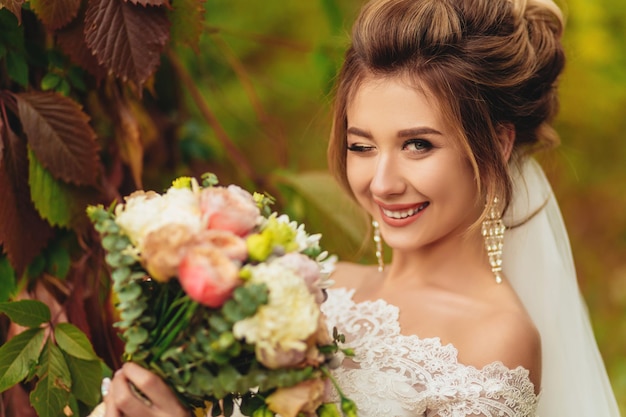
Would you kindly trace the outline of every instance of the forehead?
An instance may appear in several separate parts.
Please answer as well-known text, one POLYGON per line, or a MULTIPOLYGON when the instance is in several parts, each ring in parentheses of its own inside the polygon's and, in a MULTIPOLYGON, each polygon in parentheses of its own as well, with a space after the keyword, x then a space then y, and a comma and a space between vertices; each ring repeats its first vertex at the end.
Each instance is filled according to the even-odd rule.
POLYGON ((347 121, 349 126, 374 125, 378 126, 382 124, 396 127, 400 129, 421 126, 429 126, 441 131, 445 129, 446 124, 439 101, 419 80, 409 79, 405 76, 370 76, 364 78, 353 90, 347 102, 347 121))

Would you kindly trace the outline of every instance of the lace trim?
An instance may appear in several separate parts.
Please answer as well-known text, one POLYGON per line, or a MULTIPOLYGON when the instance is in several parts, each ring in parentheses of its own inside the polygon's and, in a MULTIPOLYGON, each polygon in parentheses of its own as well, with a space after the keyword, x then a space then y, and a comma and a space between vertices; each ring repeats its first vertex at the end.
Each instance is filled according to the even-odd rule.
POLYGON ((382 300, 355 303, 352 299, 355 290, 338 288, 329 290, 329 300, 322 306, 330 327, 336 326, 346 337, 346 345, 355 350, 355 357, 345 360, 343 366, 335 371, 335 376, 349 396, 357 402, 360 417, 385 415, 394 416, 460 417, 469 415, 491 417, 531 417, 535 415, 537 400, 528 370, 521 367, 510 370, 502 362, 494 362, 480 369, 458 363, 458 352, 452 344, 442 345, 439 338, 420 338, 414 335, 402 335, 399 323, 399 308, 382 300))

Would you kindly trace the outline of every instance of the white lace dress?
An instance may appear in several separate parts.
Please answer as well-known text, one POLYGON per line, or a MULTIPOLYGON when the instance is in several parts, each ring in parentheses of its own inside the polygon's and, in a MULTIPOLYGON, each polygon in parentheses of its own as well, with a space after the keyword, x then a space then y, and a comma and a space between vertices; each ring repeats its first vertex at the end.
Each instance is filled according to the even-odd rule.
POLYGON ((386 416, 391 417, 425 416, 430 417, 458 417, 473 416, 496 417, 534 417, 537 403, 534 387, 528 376, 528 371, 521 367, 511 370, 498 361, 479 369, 461 364, 457 361, 457 350, 451 345, 442 345, 438 338, 421 339, 416 336, 401 335, 398 308, 381 300, 356 303, 352 300, 353 290, 338 288, 328 290, 329 298, 323 305, 330 329, 335 325, 346 338, 346 346, 355 349, 355 356, 345 360, 341 367, 332 372, 347 396, 356 402, 360 417, 386 416))

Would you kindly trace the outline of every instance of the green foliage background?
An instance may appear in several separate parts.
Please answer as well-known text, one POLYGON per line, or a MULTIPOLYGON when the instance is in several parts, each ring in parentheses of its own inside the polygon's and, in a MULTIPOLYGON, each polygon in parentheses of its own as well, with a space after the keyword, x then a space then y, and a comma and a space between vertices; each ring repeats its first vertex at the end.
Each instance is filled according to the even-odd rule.
MULTIPOLYGON (((626 11, 619 0, 569 0, 562 4, 568 19, 564 41, 569 61, 561 83, 561 111, 555 124, 563 143, 558 149, 540 157, 560 202, 570 236, 581 287, 589 308, 594 328, 622 413, 626 414, 626 278, 626 64, 626 11)), ((325 169, 325 149, 329 126, 329 87, 347 41, 350 26, 362 2, 356 0, 296 2, 251 2, 243 0, 210 0, 206 3, 208 27, 215 32, 204 37, 199 55, 190 54, 186 61, 204 95, 212 104, 225 128, 236 142, 250 155, 255 155, 253 165, 261 172, 273 172, 276 164, 296 172, 325 169), (240 79, 234 73, 222 48, 227 47, 238 57, 270 121, 265 125, 256 115, 240 79), (288 145, 282 163, 272 146, 268 146, 268 132, 280 132, 288 145)), ((210 150, 213 135, 210 129, 194 119, 200 137, 210 150)), ((289 208, 303 215, 315 215, 295 198, 288 201, 289 208)), ((360 259, 363 254, 358 247, 338 248, 345 258, 360 259)), ((328 230, 324 239, 327 245, 336 237, 328 230)))
MULTIPOLYGON (((100 149, 98 200, 108 203, 139 188, 163 191, 175 176, 215 172, 223 184, 236 182, 249 189, 265 190, 276 196, 278 208, 307 224, 308 231, 324 233, 323 246, 346 260, 373 261, 366 222, 326 174, 326 147, 330 124, 331 86, 347 45, 349 29, 363 0, 316 0, 293 2, 228 0, 171 0, 178 23, 170 30, 172 39, 193 38, 194 26, 201 2, 206 16, 199 46, 195 50, 176 41, 165 45, 158 71, 146 81, 144 88, 110 77, 102 83, 68 63, 29 10, 31 2, 24 3, 25 18, 36 31, 40 43, 27 43, 29 51, 44 47, 50 59, 27 61, 17 53, 0 53, 12 82, 2 83, 18 92, 52 88, 76 99, 89 115, 100 149)), ((569 61, 561 83, 561 112, 555 124, 563 143, 558 149, 540 157, 557 195, 569 232, 582 291, 590 310, 594 328, 622 413, 626 415, 626 191, 626 113, 626 11, 621 0, 561 0, 568 19, 564 40, 569 61)), ((97 242, 80 227, 71 230, 56 227, 48 244, 22 275, 17 275, 5 256, 0 253, 0 301, 8 300, 37 280, 65 289, 70 296, 64 307, 70 310, 84 301, 82 293, 71 288, 93 289, 102 302, 92 309, 73 309, 87 314, 91 326, 98 321, 102 327, 110 323, 107 292, 111 288, 98 260, 97 242), (76 245, 76 235, 85 240, 85 246, 76 245)), ((96 197, 85 191, 62 204, 49 204, 53 219, 63 219, 96 197)), ((113 368, 120 364, 115 362, 116 346, 94 332, 91 340, 97 353, 113 368)), ((0 36, 3 45, 19 39, 17 51, 23 51, 24 32, 9 33, 3 26, 0 36)), ((48 198, 50 187, 28 187, 36 203, 48 198)), ((59 178, 46 177, 35 184, 57 185, 59 178)), ((34 163, 30 176, 43 175, 46 170, 34 163)), ((0 329, 0 341, 4 342, 4 329, 0 329)), ((2 25, 14 27, 6 18, 2 25)), ((80 329, 90 328, 83 321, 80 329)))

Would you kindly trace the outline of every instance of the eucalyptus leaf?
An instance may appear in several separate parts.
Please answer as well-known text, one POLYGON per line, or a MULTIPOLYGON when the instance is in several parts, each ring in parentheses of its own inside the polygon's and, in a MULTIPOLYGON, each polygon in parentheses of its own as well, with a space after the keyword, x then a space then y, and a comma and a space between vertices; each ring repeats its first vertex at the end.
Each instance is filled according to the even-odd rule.
POLYGON ((98 358, 94 351, 90 342, 86 335, 79 329, 75 326, 69 323, 60 323, 55 326, 54 334, 59 347, 66 353, 77 358, 87 360, 98 360, 98 358))
POLYGON ((15 323, 21 326, 35 328, 41 326, 42 324, 51 320, 51 316, 50 311, 47 305, 37 300, 21 300, 17 301, 0 303, 0 312, 4 313, 15 323))
POLYGON ((0 347, 0 392, 2 392, 26 378, 31 367, 38 362, 44 337, 44 329, 28 329, 14 337, 0 347))

